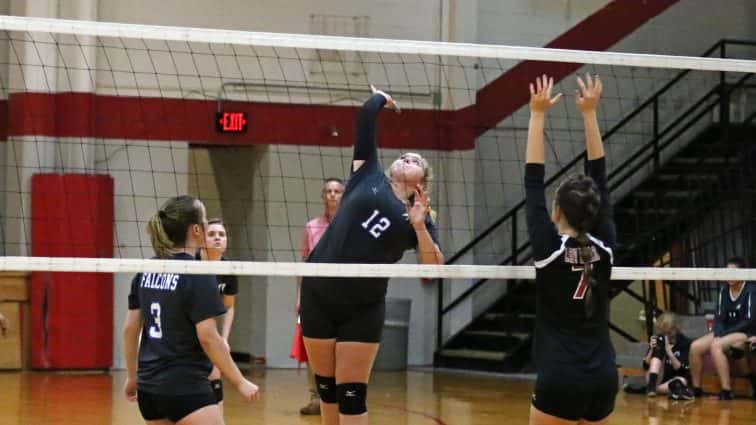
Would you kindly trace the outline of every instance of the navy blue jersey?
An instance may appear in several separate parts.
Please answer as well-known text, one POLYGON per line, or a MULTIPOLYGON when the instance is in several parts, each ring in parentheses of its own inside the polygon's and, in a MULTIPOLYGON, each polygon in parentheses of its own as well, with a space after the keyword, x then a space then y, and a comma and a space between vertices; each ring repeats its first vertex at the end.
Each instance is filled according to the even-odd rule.
POLYGON ((715 336, 719 337, 738 332, 744 333, 748 335, 752 335, 756 334, 756 302, 753 284, 745 283, 738 297, 733 300, 730 295, 729 285, 725 285, 719 292, 717 308, 713 325, 713 331, 715 336))
MULTIPOLYGON (((418 242, 415 232, 408 220, 407 206, 396 197, 378 159, 374 136, 375 120, 378 113, 385 103, 385 97, 375 94, 364 105, 359 115, 355 148, 364 152, 364 162, 357 172, 352 172, 346 185, 337 214, 306 261, 314 263, 394 263, 400 260, 406 250, 416 248, 418 242)), ((328 296, 332 302, 356 303, 369 303, 377 301, 385 296, 388 278, 365 278, 355 279, 333 278, 305 278, 302 285, 311 285, 311 289, 328 296)), ((426 216, 426 226, 433 240, 437 243, 437 230, 431 218, 426 216)))
MULTIPOLYGON (((144 321, 139 349, 138 390, 165 395, 180 395, 207 392, 210 388, 207 378, 212 368, 212 364, 204 352, 198 339, 195 325, 204 320, 224 314, 225 308, 218 293, 218 288, 215 276, 146 273, 139 273, 133 279, 128 299, 130 310, 141 309, 144 321)), ((193 256, 181 252, 171 258, 177 260, 194 260, 193 256)))
MULTIPOLYGON (((238 295, 238 277, 235 275, 216 275, 217 280, 218 288, 220 295, 229 296, 238 295)), ((196 256, 196 260, 202 260, 201 254, 199 252, 196 256)), ((221 257, 219 261, 229 261, 225 257, 221 257)))
POLYGON ((615 355, 609 336, 609 301, 608 293, 616 234, 614 225, 606 180, 605 161, 601 159, 589 161, 589 174, 597 183, 601 196, 601 205, 596 226, 589 235, 593 257, 591 261, 592 274, 596 277, 597 286, 591 289, 590 297, 593 307, 590 318, 586 313, 588 282, 584 277, 579 245, 575 239, 558 233, 547 211, 544 190, 544 180, 545 168, 543 164, 527 164, 525 175, 527 223, 536 269, 536 325, 533 349, 533 356, 537 368, 553 365, 568 364, 586 371, 596 370, 614 362, 615 355))
MULTIPOLYGON (((232 296, 238 294, 238 277, 235 275, 217 275, 217 281, 220 294, 226 296, 232 296)), ((228 261, 225 257, 221 257, 221 261, 228 261)))

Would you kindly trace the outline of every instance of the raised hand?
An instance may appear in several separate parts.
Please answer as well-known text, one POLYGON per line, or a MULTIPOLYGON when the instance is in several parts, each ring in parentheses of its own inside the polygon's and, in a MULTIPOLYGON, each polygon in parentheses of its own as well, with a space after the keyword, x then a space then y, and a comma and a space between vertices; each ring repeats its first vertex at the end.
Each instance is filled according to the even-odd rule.
POLYGON ((562 95, 561 92, 552 97, 551 94, 553 87, 553 77, 548 77, 544 74, 536 79, 535 85, 532 83, 529 84, 530 95, 531 95, 529 104, 530 106, 531 112, 545 112, 559 101, 562 95))
POLYGON ((424 226, 425 219, 430 210, 430 200, 424 189, 421 185, 417 185, 414 191, 414 201, 412 205, 407 207, 408 217, 410 223, 413 227, 420 226, 424 226))
POLYGON ((385 107, 393 110, 397 113, 401 113, 401 109, 396 101, 388 94, 383 91, 376 89, 371 83, 370 87, 373 94, 379 94, 383 96, 387 101, 385 107))
POLYGON ((603 87, 602 82, 597 74, 593 79, 590 74, 586 74, 585 81, 579 76, 576 78, 580 89, 575 89, 576 97, 575 101, 578 108, 583 114, 593 112, 595 111, 601 95, 603 87))

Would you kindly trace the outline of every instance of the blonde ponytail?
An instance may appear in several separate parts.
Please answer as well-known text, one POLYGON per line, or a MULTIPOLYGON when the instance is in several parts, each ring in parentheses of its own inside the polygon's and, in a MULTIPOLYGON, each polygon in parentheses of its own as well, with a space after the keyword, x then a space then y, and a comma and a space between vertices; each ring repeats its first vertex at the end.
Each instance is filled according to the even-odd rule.
POLYGON ((160 215, 165 213, 161 210, 155 214, 148 220, 147 231, 151 239, 151 243, 157 257, 162 258, 167 258, 171 256, 170 252, 174 245, 173 241, 170 240, 163 226, 160 215))

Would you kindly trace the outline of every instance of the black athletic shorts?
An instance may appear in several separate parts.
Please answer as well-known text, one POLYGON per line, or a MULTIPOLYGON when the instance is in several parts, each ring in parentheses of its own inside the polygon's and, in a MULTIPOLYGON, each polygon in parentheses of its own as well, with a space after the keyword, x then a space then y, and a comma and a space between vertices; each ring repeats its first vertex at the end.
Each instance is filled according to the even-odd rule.
POLYGON ((385 315, 385 298, 371 304, 343 304, 328 302, 313 292, 307 291, 303 287, 300 304, 300 316, 303 336, 310 338, 323 339, 335 339, 340 342, 354 342, 379 343, 381 338, 385 315))
POLYGON ((177 422, 197 410, 209 405, 213 405, 217 404, 216 397, 213 392, 183 395, 164 395, 149 393, 138 391, 137 396, 139 408, 142 415, 145 420, 154 420, 167 419, 173 422, 177 422))
POLYGON ((615 398, 618 390, 618 375, 615 366, 605 368, 589 374, 567 366, 561 368, 556 366, 542 371, 538 371, 538 375, 532 400, 533 406, 542 412, 563 419, 573 421, 583 420, 592 421, 599 421, 610 415, 614 409, 615 398))

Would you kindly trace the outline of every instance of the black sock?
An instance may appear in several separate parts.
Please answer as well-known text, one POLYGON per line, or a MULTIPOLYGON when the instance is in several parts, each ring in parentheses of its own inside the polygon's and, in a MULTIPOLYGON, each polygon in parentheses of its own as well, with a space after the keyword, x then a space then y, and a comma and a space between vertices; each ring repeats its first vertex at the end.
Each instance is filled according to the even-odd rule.
POLYGON ((695 397, 700 397, 703 395, 703 391, 701 387, 693 387, 693 392, 695 397))
POLYGON ((656 389, 658 378, 658 374, 654 373, 650 373, 649 376, 648 385, 648 389, 651 390, 655 391, 656 389))
POLYGON ((754 396, 756 396, 756 373, 752 372, 747 377, 749 378, 754 396))
POLYGON ((672 393, 681 391, 683 387, 683 386, 682 382, 677 379, 671 381, 668 385, 669 388, 672 393))
POLYGON ((723 389, 720 391, 719 398, 721 400, 731 400, 733 399, 733 395, 731 390, 727 389, 723 389))

